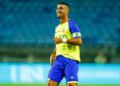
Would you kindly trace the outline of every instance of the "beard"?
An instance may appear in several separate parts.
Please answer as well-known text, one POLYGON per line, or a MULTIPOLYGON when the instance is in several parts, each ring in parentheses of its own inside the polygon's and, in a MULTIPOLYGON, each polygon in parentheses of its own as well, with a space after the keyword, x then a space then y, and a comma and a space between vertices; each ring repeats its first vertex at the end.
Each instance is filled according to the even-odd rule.
POLYGON ((64 19, 65 16, 63 15, 61 16, 56 16, 60 19, 64 19))

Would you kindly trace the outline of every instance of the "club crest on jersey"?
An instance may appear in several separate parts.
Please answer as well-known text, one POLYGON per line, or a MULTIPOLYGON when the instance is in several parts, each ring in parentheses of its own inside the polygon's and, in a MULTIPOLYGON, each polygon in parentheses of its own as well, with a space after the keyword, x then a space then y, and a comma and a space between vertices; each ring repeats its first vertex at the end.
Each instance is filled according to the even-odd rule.
POLYGON ((72 80, 74 77, 71 77, 72 80))

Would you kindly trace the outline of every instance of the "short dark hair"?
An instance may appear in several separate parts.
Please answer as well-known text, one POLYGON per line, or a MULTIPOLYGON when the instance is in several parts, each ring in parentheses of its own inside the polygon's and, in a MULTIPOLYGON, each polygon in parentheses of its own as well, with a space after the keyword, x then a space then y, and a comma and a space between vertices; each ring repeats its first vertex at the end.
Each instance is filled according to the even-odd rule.
POLYGON ((70 7, 70 5, 64 2, 61 2, 57 4, 62 4, 68 6, 69 9, 70 7))

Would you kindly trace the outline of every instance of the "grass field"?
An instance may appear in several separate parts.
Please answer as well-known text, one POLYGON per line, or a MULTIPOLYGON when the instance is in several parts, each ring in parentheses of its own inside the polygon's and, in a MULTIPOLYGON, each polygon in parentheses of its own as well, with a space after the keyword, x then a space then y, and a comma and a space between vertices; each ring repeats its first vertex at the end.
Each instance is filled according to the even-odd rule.
MULTIPOLYGON (((47 86, 44 84, 0 84, 0 86, 47 86)), ((120 86, 120 85, 76 85, 79 86, 120 86)), ((67 86, 65 85, 58 85, 61 86, 67 86)))

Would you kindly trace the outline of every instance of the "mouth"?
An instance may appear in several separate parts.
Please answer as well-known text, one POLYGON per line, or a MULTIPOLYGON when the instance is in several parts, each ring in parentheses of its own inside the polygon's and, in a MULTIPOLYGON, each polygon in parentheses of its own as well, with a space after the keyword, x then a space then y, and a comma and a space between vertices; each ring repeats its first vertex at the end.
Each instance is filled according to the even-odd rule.
POLYGON ((57 15, 61 15, 62 13, 63 12, 58 12, 57 15))

